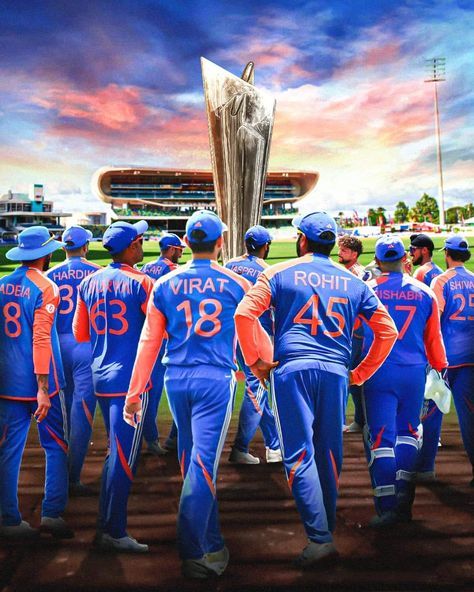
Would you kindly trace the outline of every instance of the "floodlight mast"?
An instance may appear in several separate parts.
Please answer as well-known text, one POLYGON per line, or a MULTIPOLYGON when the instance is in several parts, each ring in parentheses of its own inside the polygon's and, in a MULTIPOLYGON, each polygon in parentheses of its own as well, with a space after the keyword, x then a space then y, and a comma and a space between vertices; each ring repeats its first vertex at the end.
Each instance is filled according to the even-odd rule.
POLYGON ((445 222, 444 197, 444 190, 442 164, 442 157, 440 135, 439 110, 438 105, 438 99, 437 84, 446 80, 445 75, 445 69, 446 59, 442 57, 426 59, 425 61, 428 72, 428 78, 424 82, 434 83, 434 99, 435 121, 435 130, 437 146, 437 158, 439 182, 438 198, 439 206, 439 215, 440 226, 444 228, 445 222))

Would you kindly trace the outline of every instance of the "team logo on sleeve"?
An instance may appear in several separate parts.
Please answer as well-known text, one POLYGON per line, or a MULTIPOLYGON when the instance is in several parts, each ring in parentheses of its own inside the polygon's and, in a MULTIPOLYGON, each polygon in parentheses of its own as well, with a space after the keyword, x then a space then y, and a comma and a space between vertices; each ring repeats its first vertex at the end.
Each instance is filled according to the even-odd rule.
POLYGON ((45 306, 47 312, 52 314, 53 313, 55 312, 55 305, 50 303, 51 304, 47 304, 46 307, 45 306))

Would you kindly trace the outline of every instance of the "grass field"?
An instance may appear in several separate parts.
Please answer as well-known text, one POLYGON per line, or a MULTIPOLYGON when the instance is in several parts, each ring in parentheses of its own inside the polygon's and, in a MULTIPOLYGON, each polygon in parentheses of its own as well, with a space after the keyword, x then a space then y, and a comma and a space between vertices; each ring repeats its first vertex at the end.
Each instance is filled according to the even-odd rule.
MULTIPOLYGON (((271 265, 296 256, 295 243, 291 241, 287 242, 274 242, 271 247, 270 256, 267 261, 271 265)), ((92 242, 90 248, 89 259, 101 265, 106 265, 110 262, 110 258, 100 242, 92 242)), ((375 238, 362 239, 364 248, 364 252, 359 260, 361 264, 365 265, 373 259, 374 254, 375 238)), ((159 255, 159 247, 157 242, 153 241, 146 241, 144 244, 144 262, 151 261, 159 255)), ((0 277, 12 271, 17 266, 12 262, 8 261, 5 256, 8 247, 0 247, 0 277)), ((443 270, 445 268, 443 252, 435 251, 433 259, 443 270)), ((61 250, 53 254, 53 264, 62 260, 66 257, 61 250)), ((444 243, 444 237, 438 236, 433 238, 436 249, 440 249, 444 243)), ((186 249, 181 262, 186 262, 190 257, 189 249, 186 249)), ((466 265, 469 270, 474 271, 474 257, 466 265)), ((403 240, 407 248, 409 244, 408 234, 403 240)), ((333 257, 337 262, 337 249, 335 247, 333 257)))

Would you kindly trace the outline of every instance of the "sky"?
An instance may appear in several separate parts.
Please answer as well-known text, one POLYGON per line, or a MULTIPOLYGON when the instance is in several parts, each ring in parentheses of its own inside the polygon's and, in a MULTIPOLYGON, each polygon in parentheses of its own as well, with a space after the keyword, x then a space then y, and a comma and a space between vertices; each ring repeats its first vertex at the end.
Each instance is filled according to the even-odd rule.
POLYGON ((446 81, 438 84, 446 207, 472 202, 474 174, 474 0, 334 0, 330 1, 280 0, 166 0, 41 0, 17 0, 0 3, 0 195, 9 190, 26 193, 33 183, 44 183, 46 197, 64 211, 88 211, 107 208, 91 192, 91 177, 98 168, 109 164, 210 169, 208 134, 199 58, 203 56, 239 76, 248 60, 255 61, 255 84, 273 93, 277 103, 269 170, 295 169, 320 172, 320 182, 302 205, 303 211, 318 209, 366 212, 368 208, 382 206, 391 211, 399 199, 411 205, 425 192, 437 197, 438 187, 432 82, 427 84, 426 58, 446 57, 446 81))

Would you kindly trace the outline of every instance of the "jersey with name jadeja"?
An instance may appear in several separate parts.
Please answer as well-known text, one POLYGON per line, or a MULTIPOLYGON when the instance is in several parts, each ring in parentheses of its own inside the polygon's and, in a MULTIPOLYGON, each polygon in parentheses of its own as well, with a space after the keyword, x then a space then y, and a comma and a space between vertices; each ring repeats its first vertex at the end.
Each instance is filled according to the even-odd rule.
POLYGON ((77 299, 77 292, 79 285, 84 278, 102 268, 82 257, 71 257, 49 270, 46 275, 59 287, 60 302, 56 324, 57 328, 59 334, 72 334, 72 324, 76 307, 77 299))
POLYGON ((28 401, 36 400, 38 388, 37 380, 35 374, 47 374, 49 378, 49 395, 54 395, 65 385, 57 331, 55 325, 55 320, 59 303, 59 292, 57 286, 43 275, 39 270, 25 265, 19 267, 12 273, 0 279, 0 398, 17 399, 28 401))
POLYGON ((166 257, 160 256, 157 260, 147 263, 142 266, 141 271, 145 273, 155 281, 164 275, 178 268, 178 265, 174 263, 166 257))
POLYGON ((78 306, 74 322, 74 333, 81 342, 89 331, 92 348, 92 367, 95 392, 99 396, 125 395, 129 384, 141 331, 145 318, 147 304, 153 285, 152 280, 145 274, 125 264, 113 263, 89 276, 80 284, 78 292, 78 306))
POLYGON ((358 314, 370 320, 382 305, 372 290, 359 278, 327 257, 317 254, 307 254, 305 256, 272 266, 262 273, 262 278, 269 286, 271 293, 271 303, 275 308, 275 319, 274 358, 282 364, 294 360, 331 365, 334 371, 345 374, 350 363, 353 327, 358 314))
POLYGON ((474 365, 474 274, 463 266, 457 266, 449 269, 434 279, 431 285, 438 301, 441 317, 441 328, 446 349, 449 367, 469 365, 474 365))
MULTIPOLYGON (((427 365, 427 352, 433 351, 437 358, 444 359, 445 355, 443 344, 439 331, 439 313, 433 292, 423 283, 406 274, 399 272, 384 273, 374 280, 370 284, 394 321, 399 334, 397 340, 385 362, 409 366, 414 365, 427 365)), ((373 334, 370 328, 364 326, 364 338, 363 353, 367 352, 373 340, 373 334)))
POLYGON ((152 296, 154 307, 166 317, 166 331, 168 335, 167 350, 162 362, 166 365, 187 366, 212 365, 236 370, 235 355, 236 337, 233 317, 238 304, 250 285, 245 279, 213 261, 205 259, 191 261, 177 270, 161 278, 155 285, 152 296))
POLYGON ((418 267, 413 276, 416 279, 422 282, 428 286, 430 286, 433 279, 444 272, 440 267, 431 261, 430 261, 425 264, 418 267))
MULTIPOLYGON (((265 261, 252 255, 246 254, 245 255, 232 259, 226 263, 225 267, 242 276, 248 280, 251 284, 255 284, 259 276, 263 270, 268 268, 269 266, 265 261)), ((271 309, 263 313, 259 319, 260 323, 269 335, 273 336, 273 315, 271 309)))

